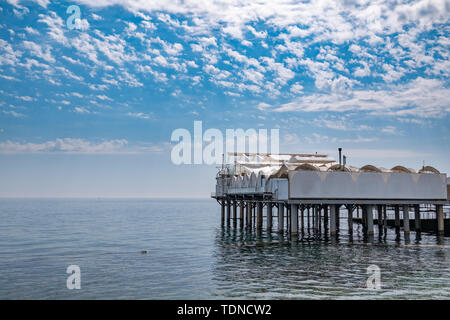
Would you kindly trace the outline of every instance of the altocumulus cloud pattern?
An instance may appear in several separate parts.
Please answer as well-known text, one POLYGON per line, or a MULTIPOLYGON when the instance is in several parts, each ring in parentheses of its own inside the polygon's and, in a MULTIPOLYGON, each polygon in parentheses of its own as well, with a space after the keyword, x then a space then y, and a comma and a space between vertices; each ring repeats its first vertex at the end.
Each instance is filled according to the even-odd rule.
POLYGON ((229 1, 171 0, 149 1, 113 0, 88 1, 9 0, 1 2, 0 49, 0 148, 2 153, 27 152, 58 152, 113 153, 122 151, 151 152, 163 150, 173 128, 190 125, 194 119, 200 118, 213 127, 225 122, 236 121, 241 127, 268 126, 290 130, 283 135, 283 144, 348 143, 360 144, 402 137, 409 126, 441 128, 450 111, 448 81, 450 64, 448 60, 450 1, 276 1, 229 1), (81 15, 78 29, 68 29, 66 9, 72 5, 79 6, 81 15), (294 130, 307 124, 302 135, 294 130))

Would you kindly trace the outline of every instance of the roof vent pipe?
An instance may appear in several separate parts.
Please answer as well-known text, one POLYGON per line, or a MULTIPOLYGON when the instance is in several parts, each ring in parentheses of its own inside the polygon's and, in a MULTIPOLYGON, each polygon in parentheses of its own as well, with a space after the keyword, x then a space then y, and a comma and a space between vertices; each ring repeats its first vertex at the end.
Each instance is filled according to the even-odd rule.
POLYGON ((342 148, 338 148, 339 154, 339 165, 342 165, 342 148))

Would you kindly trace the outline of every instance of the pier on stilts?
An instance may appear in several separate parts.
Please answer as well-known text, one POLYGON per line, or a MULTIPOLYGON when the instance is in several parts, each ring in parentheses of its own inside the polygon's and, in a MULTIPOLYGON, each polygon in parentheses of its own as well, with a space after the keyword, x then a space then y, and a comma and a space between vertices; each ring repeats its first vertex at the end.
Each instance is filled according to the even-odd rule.
POLYGON ((276 232, 290 235, 292 240, 307 236, 318 238, 336 238, 343 224, 351 237, 357 229, 356 224, 362 228, 364 236, 370 239, 376 234, 380 236, 386 235, 388 227, 393 227, 398 237, 402 233, 408 242, 410 232, 435 232, 439 238, 450 235, 450 181, 445 174, 430 166, 424 167, 416 171, 399 165, 389 170, 370 165, 358 168, 342 163, 340 148, 338 162, 322 154, 275 154, 233 153, 228 155, 235 158, 233 164, 221 166, 216 178, 216 191, 211 195, 221 206, 221 222, 224 227, 244 229, 250 232, 276 232))

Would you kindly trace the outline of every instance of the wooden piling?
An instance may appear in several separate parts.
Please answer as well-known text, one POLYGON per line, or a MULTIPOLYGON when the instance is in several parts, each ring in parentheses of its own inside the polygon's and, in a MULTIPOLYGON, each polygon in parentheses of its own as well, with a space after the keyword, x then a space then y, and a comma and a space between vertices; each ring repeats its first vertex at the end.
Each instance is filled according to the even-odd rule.
POLYGON ((396 232, 399 232, 400 228, 400 218, 399 207, 397 204, 395 207, 394 205, 395 221, 395 226, 396 232))
POLYGON ((366 216, 367 230, 367 234, 370 236, 374 234, 373 223, 373 216, 374 206, 370 205, 366 207, 366 216))
POLYGON ((256 202, 252 202, 252 226, 255 222, 256 224, 256 202))
POLYGON ((290 230, 290 217, 291 207, 288 203, 288 205, 286 205, 286 210, 285 219, 286 223, 285 230, 290 230))
POLYGON ((324 213, 324 230, 326 233, 328 226, 328 205, 324 205, 323 207, 324 213))
POLYGON ((263 204, 260 200, 257 204, 257 221, 256 226, 257 224, 257 230, 261 231, 262 230, 263 222, 263 204))
POLYGON ((220 204, 221 206, 221 225, 223 226, 225 222, 225 205, 223 199, 220 204))
POLYGON ((336 228, 338 232, 340 229, 340 210, 341 206, 340 205, 336 205, 336 228))
POLYGON ((415 231, 417 232, 421 232, 421 226, 420 209, 420 205, 416 205, 414 206, 415 220, 415 231))
POLYGON ((229 226, 230 226, 231 212, 231 200, 228 199, 226 205, 226 225, 229 226))
POLYGON ((249 230, 252 226, 252 205, 250 201, 247 201, 246 209, 247 209, 247 227, 249 230))
POLYGON ((337 234, 336 221, 336 205, 330 205, 330 234, 331 236, 335 236, 337 234))
POLYGON ((312 206, 312 210, 311 214, 312 224, 313 231, 317 230, 316 229, 316 218, 315 220, 316 212, 316 207, 314 206, 312 206))
POLYGON ((240 202, 240 228, 242 229, 244 225, 244 202, 242 199, 240 202))
POLYGON ((309 233, 310 227, 310 208, 308 205, 307 212, 307 227, 309 233))
POLYGON ((383 213, 383 207, 382 205, 378 205, 377 208, 377 223, 379 227, 382 227, 383 221, 383 217, 382 219, 383 213))
POLYGON ((304 233, 304 213, 305 207, 302 205, 300 209, 301 213, 300 221, 301 225, 301 232, 304 233))
POLYGON ((353 205, 349 205, 347 206, 348 214, 348 225, 349 233, 352 234, 353 232, 353 205))
POLYGON ((408 205, 404 205, 403 208, 403 224, 404 232, 405 234, 409 234, 410 232, 409 213, 409 207, 408 205))
POLYGON ((436 205, 436 214, 438 229, 437 231, 439 235, 443 235, 444 233, 444 221, 443 206, 441 205, 436 205))
POLYGON ((318 207, 318 227, 319 233, 321 233, 322 227, 322 208, 320 205, 316 207, 318 207))
POLYGON ((292 204, 290 209, 291 215, 291 221, 290 225, 291 235, 295 236, 298 235, 298 205, 296 204, 292 204))
POLYGON ((278 208, 278 232, 282 233, 284 229, 284 205, 283 203, 279 203, 278 208))
POLYGON ((319 232, 320 216, 320 206, 316 205, 314 206, 314 210, 315 232, 319 232))
POLYGON ((267 223, 267 230, 269 233, 272 229, 273 219, 272 221, 273 216, 272 209, 272 203, 267 203, 267 219, 266 217, 267 223))
POLYGON ((236 227, 237 223, 237 202, 235 199, 233 202, 233 226, 236 227))
POLYGON ((366 232, 367 228, 367 206, 363 205, 364 206, 361 206, 362 215, 361 222, 362 220, 363 232, 366 232))

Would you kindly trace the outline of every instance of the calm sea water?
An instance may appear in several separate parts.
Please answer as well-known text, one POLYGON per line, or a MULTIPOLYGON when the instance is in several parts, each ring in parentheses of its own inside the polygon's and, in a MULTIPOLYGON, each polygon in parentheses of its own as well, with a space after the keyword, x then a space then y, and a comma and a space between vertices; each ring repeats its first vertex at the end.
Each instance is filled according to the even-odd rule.
POLYGON ((414 231, 408 244, 403 238, 395 242, 395 232, 390 228, 386 239, 379 239, 376 234, 372 243, 363 239, 360 227, 356 225, 353 240, 349 239, 345 224, 341 219, 341 234, 337 243, 321 240, 314 240, 312 236, 297 242, 275 233, 258 235, 220 227, 219 205, 213 200, 37 200, 2 199, 0 205, 0 299, 7 299, 270 299, 450 299, 450 242, 448 238, 438 244, 435 236, 423 234, 420 240, 416 240, 414 231), (380 267, 382 290, 374 291, 366 288, 367 267, 374 264, 380 267), (68 290, 66 286, 68 265, 78 265, 81 270, 81 290, 68 290))

